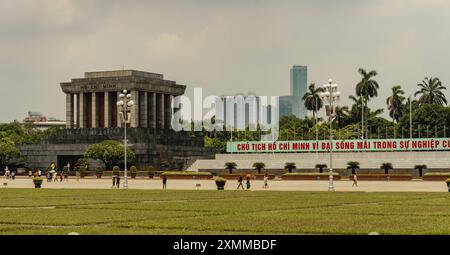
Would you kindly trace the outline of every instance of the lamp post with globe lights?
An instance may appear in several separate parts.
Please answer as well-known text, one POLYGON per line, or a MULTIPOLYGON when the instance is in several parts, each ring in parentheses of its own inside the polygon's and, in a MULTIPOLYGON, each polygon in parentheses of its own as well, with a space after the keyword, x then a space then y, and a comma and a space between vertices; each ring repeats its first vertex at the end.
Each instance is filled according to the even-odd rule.
POLYGON ((132 100, 131 99, 131 95, 127 90, 123 90, 119 95, 119 101, 117 101, 117 105, 121 114, 121 120, 123 124, 124 128, 124 183, 123 188, 128 190, 127 162, 127 125, 130 121, 131 115, 129 114, 131 109, 134 105, 134 101, 132 100))
POLYGON ((340 99, 340 93, 338 90, 338 86, 335 82, 334 84, 332 79, 329 79, 327 84, 324 84, 323 87, 325 92, 319 94, 325 104, 329 104, 326 108, 326 112, 329 119, 329 130, 330 128, 329 139, 330 147, 329 151, 330 159, 329 178, 329 182, 328 191, 334 191, 333 173, 332 162, 332 155, 334 147, 333 145, 332 124, 333 119, 335 116, 335 107, 334 103, 338 104, 337 103, 340 99))

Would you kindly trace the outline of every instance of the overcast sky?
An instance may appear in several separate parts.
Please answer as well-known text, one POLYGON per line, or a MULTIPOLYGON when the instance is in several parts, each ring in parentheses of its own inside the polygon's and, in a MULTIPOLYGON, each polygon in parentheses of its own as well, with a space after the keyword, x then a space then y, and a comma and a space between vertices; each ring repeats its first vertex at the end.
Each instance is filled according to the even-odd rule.
POLYGON ((393 85, 401 85, 408 94, 413 92, 424 76, 438 76, 447 87, 450 81, 450 0, 443 0, 301 1, 129 1, 13 0, 0 0, 0 82, 2 91, 0 103, 0 122, 8 122, 15 119, 22 120, 30 110, 39 111, 49 116, 65 119, 65 98, 58 83, 82 76, 85 71, 121 69, 135 69, 165 74, 166 78, 188 86, 188 96, 194 87, 203 87, 204 95, 217 94, 255 93, 259 95, 289 95, 289 70, 293 64, 308 65, 308 80, 322 85, 330 76, 338 83, 345 98, 340 104, 349 104, 348 95, 354 93, 354 87, 360 77, 356 70, 360 67, 380 72, 377 78, 380 84, 379 98, 370 102, 370 106, 383 107, 393 85))

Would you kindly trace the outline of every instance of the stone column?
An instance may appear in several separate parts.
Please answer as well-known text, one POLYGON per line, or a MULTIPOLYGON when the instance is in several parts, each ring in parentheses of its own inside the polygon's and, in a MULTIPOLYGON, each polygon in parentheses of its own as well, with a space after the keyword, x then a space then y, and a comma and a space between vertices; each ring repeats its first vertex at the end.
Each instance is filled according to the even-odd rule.
POLYGON ((139 100, 140 106, 139 104, 140 116, 140 127, 147 128, 148 126, 148 93, 146 92, 139 92, 139 100))
POLYGON ((130 127, 139 127, 140 125, 140 109, 139 95, 139 91, 131 91, 131 100, 134 101, 134 106, 130 108, 131 118, 130 123, 130 127))
POLYGON ((91 114, 92 118, 92 128, 98 128, 99 124, 99 116, 97 114, 97 97, 96 92, 92 92, 92 101, 91 103, 92 107, 91 111, 93 112, 91 114))
POLYGON ((172 96, 169 94, 164 94, 164 128, 166 129, 170 129, 171 127, 172 109, 172 96))
POLYGON ((149 127, 152 128, 156 128, 156 107, 156 93, 152 92, 150 93, 149 94, 149 119, 149 127))
POLYGON ((74 95, 69 93, 67 93, 66 96, 66 128, 71 129, 74 127, 74 95))
POLYGON ((104 108, 103 106, 104 111, 103 115, 105 116, 105 128, 109 128, 110 126, 109 119, 110 121, 109 115, 110 111, 109 110, 109 96, 108 92, 104 92, 103 101, 104 108))
POLYGON ((76 111, 75 122, 74 126, 77 128, 81 127, 80 126, 80 115, 79 108, 80 110, 79 104, 80 100, 79 102, 79 94, 73 94, 75 103, 76 103, 76 111))
POLYGON ((78 96, 78 104, 79 122, 79 128, 86 128, 86 111, 85 113, 86 108, 86 104, 85 100, 84 93, 79 93, 78 96))
POLYGON ((157 104, 156 108, 157 116, 157 128, 164 129, 164 94, 160 93, 157 93, 157 104))

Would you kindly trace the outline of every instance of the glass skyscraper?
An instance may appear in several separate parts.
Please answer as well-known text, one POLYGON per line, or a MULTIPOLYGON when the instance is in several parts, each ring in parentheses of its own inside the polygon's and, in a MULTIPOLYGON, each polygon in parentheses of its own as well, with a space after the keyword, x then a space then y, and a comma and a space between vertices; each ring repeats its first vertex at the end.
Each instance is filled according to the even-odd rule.
POLYGON ((290 73, 290 95, 292 96, 296 96, 303 97, 307 90, 307 66, 295 65, 291 68, 290 73))
POLYGON ((307 116, 307 110, 304 105, 302 98, 307 91, 307 66, 295 65, 290 69, 290 96, 286 96, 280 97, 280 116, 286 116, 293 115, 299 118, 303 118, 307 116))

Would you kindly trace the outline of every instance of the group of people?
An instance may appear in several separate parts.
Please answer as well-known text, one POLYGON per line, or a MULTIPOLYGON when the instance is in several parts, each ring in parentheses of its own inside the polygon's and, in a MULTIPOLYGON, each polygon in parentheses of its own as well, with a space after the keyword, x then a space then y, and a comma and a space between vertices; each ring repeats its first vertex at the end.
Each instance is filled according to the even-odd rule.
POLYGON ((51 172, 50 171, 46 173, 47 181, 48 182, 63 182, 65 180, 67 183, 68 181, 68 174, 66 174, 66 175, 61 172, 55 172, 57 171, 51 172))
POLYGON ((8 179, 15 180, 16 172, 14 171, 10 171, 8 167, 7 166, 4 170, 4 175, 6 179, 8 179))
MULTIPOLYGON (((268 183, 269 178, 267 173, 266 173, 263 178, 263 189, 267 189, 269 188, 268 183)), ((243 180, 243 176, 241 174, 238 179, 238 184, 237 189, 241 188, 242 189, 244 190, 243 180)), ((245 180, 246 189, 249 190, 251 188, 250 175, 246 175, 246 182, 245 180)))

